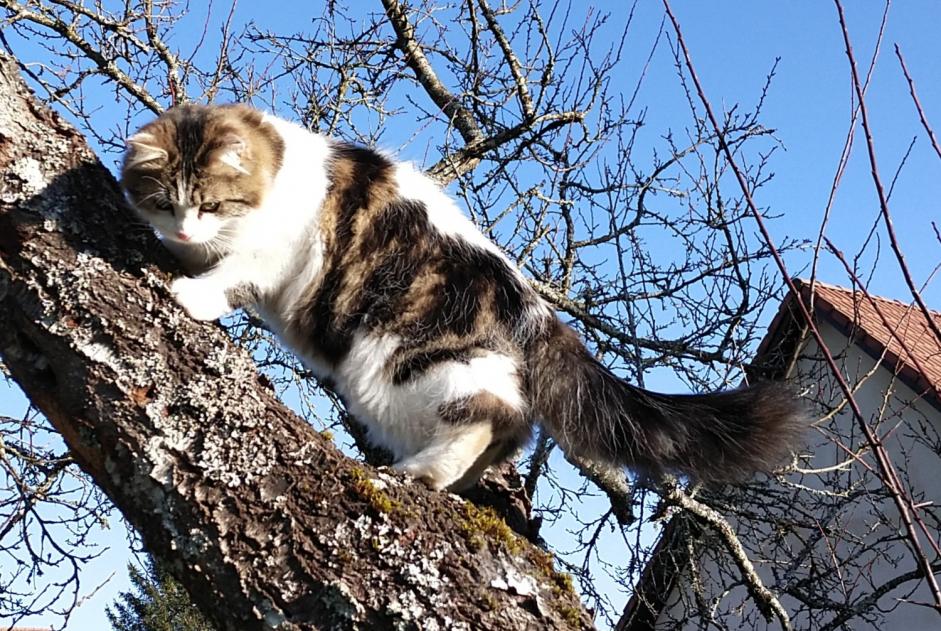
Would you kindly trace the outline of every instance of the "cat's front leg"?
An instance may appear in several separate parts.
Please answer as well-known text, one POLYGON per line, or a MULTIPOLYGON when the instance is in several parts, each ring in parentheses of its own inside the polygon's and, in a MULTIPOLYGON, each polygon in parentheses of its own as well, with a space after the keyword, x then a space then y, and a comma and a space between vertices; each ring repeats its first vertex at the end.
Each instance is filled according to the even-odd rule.
POLYGON ((234 310, 226 295, 227 289, 210 273, 195 278, 183 277, 178 278, 171 282, 170 290, 177 303, 181 305, 193 319, 205 321, 212 321, 218 319, 234 310))
POLYGON ((210 271, 193 278, 178 278, 171 283, 171 291, 176 299, 193 318, 206 321, 215 320, 231 312, 240 306, 257 301, 260 292, 269 290, 278 277, 278 270, 282 269, 283 263, 279 257, 267 252, 249 252, 227 256, 218 262, 210 271))
POLYGON ((219 261, 211 270, 195 277, 182 277, 174 280, 170 288, 175 300, 195 319, 205 321, 217 320, 235 309, 228 298, 240 284, 244 282, 245 270, 250 268, 238 256, 228 256, 219 261))

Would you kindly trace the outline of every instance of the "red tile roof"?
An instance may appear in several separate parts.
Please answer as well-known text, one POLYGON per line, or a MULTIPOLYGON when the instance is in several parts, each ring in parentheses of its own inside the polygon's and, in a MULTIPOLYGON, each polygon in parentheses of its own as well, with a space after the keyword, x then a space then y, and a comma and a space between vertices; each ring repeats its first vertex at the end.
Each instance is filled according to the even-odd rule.
MULTIPOLYGON (((875 296, 868 298, 861 290, 844 288, 816 281, 813 288, 814 312, 817 318, 829 321, 877 359, 881 358, 885 367, 894 372, 915 391, 936 405, 941 401, 941 343, 928 324, 928 320, 917 305, 875 296)), ((796 283, 806 304, 811 294, 809 281, 798 279, 796 283)), ((932 319, 941 327, 941 312, 931 311, 932 319)), ((774 336, 776 321, 770 328, 766 341, 774 336)), ((786 310, 783 303, 778 319, 786 310)), ((789 296, 785 303, 794 298, 789 296)), ((763 349, 759 348, 759 356, 763 349)))

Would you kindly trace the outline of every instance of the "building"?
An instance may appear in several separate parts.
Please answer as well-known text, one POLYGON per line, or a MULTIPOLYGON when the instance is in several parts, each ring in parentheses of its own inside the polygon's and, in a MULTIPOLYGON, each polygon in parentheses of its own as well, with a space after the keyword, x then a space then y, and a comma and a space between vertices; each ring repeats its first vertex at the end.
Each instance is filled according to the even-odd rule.
MULTIPOLYGON (((880 480, 871 450, 835 379, 796 310, 794 295, 787 295, 758 350, 751 375, 788 380, 800 386, 820 417, 807 437, 807 448, 791 472, 737 488, 711 492, 708 497, 727 517, 764 584, 777 594, 795 629, 941 629, 941 613, 909 547, 896 505, 880 480)), ((815 321, 869 425, 883 443, 905 489, 919 506, 919 537, 941 583, 941 556, 937 552, 941 531, 941 344, 918 307, 883 298, 867 299, 863 293, 826 284, 797 281, 798 292, 812 305, 815 321)), ((681 512, 668 521, 616 630, 681 629, 780 629, 780 622, 763 617, 721 539, 707 527, 681 512)), ((941 313, 932 312, 933 320, 941 325, 941 313)))

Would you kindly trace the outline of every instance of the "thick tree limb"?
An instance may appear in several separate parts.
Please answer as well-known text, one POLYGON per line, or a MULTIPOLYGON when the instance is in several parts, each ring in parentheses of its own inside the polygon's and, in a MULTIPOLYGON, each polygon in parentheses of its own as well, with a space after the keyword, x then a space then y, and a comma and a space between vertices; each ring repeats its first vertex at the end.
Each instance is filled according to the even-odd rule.
POLYGON ((173 265, 150 235, 133 224, 113 180, 76 131, 32 98, 8 57, 0 57, 0 318, 0 355, 17 382, 60 432, 81 465, 140 532, 148 548, 169 565, 203 610, 225 629, 393 628, 414 622, 425 628, 482 629, 586 629, 592 626, 565 578, 553 572, 550 557, 512 534, 502 522, 458 499, 410 484, 347 459, 311 427, 284 407, 258 378, 254 365, 218 328, 189 320, 172 302, 165 282, 173 265))
POLYGON ((418 41, 413 28, 407 17, 405 8, 396 0, 381 0, 397 37, 396 46, 405 54, 405 61, 414 72, 419 82, 433 101, 453 122, 465 142, 471 143, 483 140, 483 134, 473 116, 461 103, 458 97, 452 94, 437 76, 418 41))

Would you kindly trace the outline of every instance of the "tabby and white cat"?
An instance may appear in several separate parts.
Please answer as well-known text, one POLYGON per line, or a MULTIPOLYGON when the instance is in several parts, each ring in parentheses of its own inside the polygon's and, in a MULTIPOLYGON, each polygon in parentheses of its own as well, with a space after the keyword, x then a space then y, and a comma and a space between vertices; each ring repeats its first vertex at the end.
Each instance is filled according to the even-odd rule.
POLYGON ((787 389, 769 383, 710 395, 663 395, 628 385, 593 358, 576 335, 530 287, 511 261, 477 230, 439 186, 411 166, 371 150, 327 138, 243 105, 213 106, 184 105, 170 110, 129 138, 121 182, 132 205, 162 236, 164 244, 198 276, 174 280, 172 294, 193 318, 212 321, 240 306, 253 305, 279 337, 300 355, 313 372, 342 397, 351 413, 368 427, 370 440, 394 453, 397 467, 437 489, 461 490, 473 484, 490 464, 510 456, 529 438, 534 422, 541 422, 566 452, 651 472, 668 470, 707 479, 734 479, 774 465, 788 450, 802 424, 800 407, 787 389))

